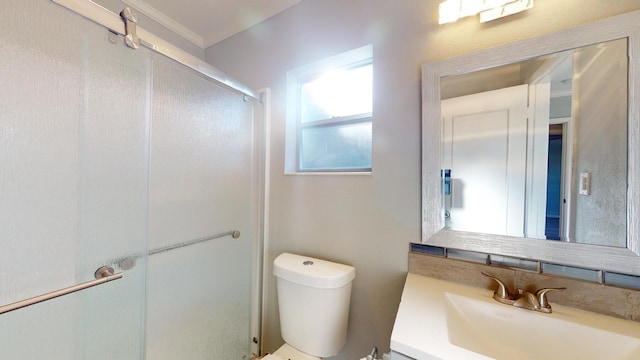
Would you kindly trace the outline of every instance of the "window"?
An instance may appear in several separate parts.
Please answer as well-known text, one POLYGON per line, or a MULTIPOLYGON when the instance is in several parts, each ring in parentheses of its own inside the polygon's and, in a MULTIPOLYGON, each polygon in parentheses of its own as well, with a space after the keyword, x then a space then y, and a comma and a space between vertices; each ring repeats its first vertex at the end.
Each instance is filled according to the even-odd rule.
POLYGON ((372 84, 373 70, 371 47, 367 46, 289 72, 289 90, 287 122, 287 172, 367 172, 371 170, 372 139, 372 84))

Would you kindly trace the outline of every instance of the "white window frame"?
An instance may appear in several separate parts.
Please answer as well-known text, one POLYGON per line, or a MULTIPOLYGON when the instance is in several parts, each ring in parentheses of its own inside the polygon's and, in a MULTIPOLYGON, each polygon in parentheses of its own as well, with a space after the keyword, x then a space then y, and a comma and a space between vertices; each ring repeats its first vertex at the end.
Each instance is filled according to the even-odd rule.
POLYGON ((371 168, 365 169, 351 169, 299 170, 299 149, 301 129, 333 124, 345 124, 372 121, 372 113, 356 114, 343 117, 337 117, 303 124, 300 120, 300 90, 303 83, 307 82, 309 78, 333 69, 352 68, 373 63, 373 55, 372 44, 346 52, 291 70, 287 72, 287 103, 285 145, 285 174, 323 175, 328 174, 371 174, 371 168))

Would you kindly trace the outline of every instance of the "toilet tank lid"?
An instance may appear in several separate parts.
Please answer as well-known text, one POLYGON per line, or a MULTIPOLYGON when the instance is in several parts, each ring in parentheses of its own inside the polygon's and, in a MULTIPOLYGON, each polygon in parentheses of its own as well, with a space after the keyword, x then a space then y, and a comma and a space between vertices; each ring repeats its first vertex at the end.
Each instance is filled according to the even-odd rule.
POLYGON ((338 288, 348 284, 355 278, 355 268, 351 266, 305 256, 288 253, 283 253, 274 260, 274 276, 300 284, 316 288, 338 288))

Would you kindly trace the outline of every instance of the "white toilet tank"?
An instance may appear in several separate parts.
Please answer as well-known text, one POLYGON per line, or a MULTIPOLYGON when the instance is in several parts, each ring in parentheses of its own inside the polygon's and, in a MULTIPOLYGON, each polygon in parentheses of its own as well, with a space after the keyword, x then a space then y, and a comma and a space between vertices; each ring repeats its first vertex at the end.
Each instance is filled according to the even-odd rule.
POLYGON ((328 357, 336 355, 346 342, 348 316, 352 282, 355 276, 355 269, 350 266, 304 256, 287 253, 283 253, 274 260, 274 274, 276 278, 281 330, 281 334, 286 343, 307 354, 319 357, 328 357))

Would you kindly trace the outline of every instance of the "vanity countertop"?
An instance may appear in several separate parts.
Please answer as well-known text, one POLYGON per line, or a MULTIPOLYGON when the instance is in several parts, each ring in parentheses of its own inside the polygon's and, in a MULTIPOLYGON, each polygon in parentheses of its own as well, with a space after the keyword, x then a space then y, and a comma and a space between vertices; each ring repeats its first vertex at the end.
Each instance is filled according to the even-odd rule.
POLYGON ((616 318, 560 305, 553 304, 553 314, 547 314, 526 310, 498 303, 492 297, 494 291, 414 274, 408 272, 391 339, 391 351, 418 360, 449 359, 502 359, 513 358, 534 360, 539 358, 556 359, 576 358, 585 359, 617 359, 621 360, 636 359, 640 351, 640 323, 616 318), (554 346, 562 341, 563 347, 554 346))

